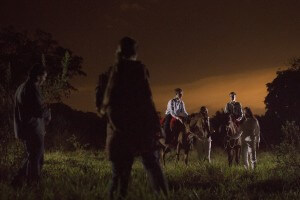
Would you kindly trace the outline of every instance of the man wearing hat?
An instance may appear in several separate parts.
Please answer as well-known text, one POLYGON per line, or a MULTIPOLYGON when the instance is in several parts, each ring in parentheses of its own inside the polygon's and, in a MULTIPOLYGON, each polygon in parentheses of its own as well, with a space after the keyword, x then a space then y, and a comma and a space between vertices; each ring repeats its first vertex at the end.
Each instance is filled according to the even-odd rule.
POLYGON ((230 102, 227 103, 225 107, 224 112, 229 114, 233 117, 233 121, 236 122, 240 122, 243 117, 243 114, 242 107, 241 103, 237 102, 236 99, 236 93, 234 92, 230 92, 229 94, 230 98, 230 102))

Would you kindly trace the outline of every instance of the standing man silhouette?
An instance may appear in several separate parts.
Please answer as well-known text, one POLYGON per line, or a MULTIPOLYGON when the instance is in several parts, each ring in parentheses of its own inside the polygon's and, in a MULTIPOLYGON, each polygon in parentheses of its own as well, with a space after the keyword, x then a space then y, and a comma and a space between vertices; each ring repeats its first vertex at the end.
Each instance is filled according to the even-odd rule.
POLYGON ((120 42, 117 52, 117 63, 113 66, 111 70, 100 113, 107 116, 108 121, 107 132, 107 147, 112 167, 112 182, 110 190, 110 198, 113 199, 117 190, 120 189, 120 198, 126 197, 129 178, 135 156, 141 156, 143 164, 149 176, 153 187, 156 192, 162 192, 167 195, 167 187, 159 161, 159 155, 157 147, 156 134, 161 131, 158 116, 152 99, 152 95, 149 83, 149 73, 146 67, 139 61, 137 61, 137 46, 136 41, 128 37, 124 37, 120 42))
POLYGON ((20 139, 24 141, 27 153, 27 157, 26 157, 23 165, 14 179, 12 183, 15 186, 21 186, 23 177, 25 177, 28 183, 38 183, 40 178, 41 171, 43 163, 44 153, 44 144, 45 128, 45 124, 49 123, 51 119, 50 109, 46 108, 42 100, 42 96, 41 94, 40 87, 44 82, 46 80, 47 74, 45 67, 41 64, 37 64, 32 67, 29 73, 28 79, 22 84, 18 88, 15 94, 14 115, 14 128, 15 136, 20 139))

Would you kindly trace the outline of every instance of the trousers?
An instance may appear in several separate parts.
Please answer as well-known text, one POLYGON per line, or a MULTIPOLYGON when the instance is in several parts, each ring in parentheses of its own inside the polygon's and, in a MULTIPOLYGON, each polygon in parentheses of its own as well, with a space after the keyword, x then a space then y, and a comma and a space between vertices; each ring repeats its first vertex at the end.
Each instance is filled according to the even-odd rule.
POLYGON ((243 141, 242 146, 242 154, 244 167, 247 169, 250 169, 249 163, 249 159, 250 159, 251 165, 251 169, 255 169, 256 167, 257 160, 256 155, 256 151, 255 144, 251 141, 243 141))
MULTIPOLYGON (((134 155, 130 156, 124 157, 114 160, 111 160, 112 170, 112 179, 110 189, 110 199, 114 199, 115 195, 115 192, 118 192, 118 198, 122 199, 126 197, 129 180, 132 167, 134 160, 134 155)), ((150 180, 153 188, 155 192, 162 192, 167 194, 167 185, 161 168, 159 162, 159 151, 153 151, 151 152, 144 153, 140 156, 142 157, 142 162, 150 180)))
POLYGON ((23 141, 25 145, 26 152, 26 156, 21 167, 14 178, 13 183, 17 184, 19 183, 20 184, 21 179, 25 178, 26 179, 28 183, 38 182, 40 178, 42 168, 44 161, 44 135, 42 134, 35 134, 33 135, 32 135, 27 139, 23 141))

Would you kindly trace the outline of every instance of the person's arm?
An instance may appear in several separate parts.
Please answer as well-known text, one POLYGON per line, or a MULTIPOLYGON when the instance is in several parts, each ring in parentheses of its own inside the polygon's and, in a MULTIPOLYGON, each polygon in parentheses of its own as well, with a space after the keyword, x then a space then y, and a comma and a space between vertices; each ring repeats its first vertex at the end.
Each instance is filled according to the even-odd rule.
POLYGON ((239 105, 238 114, 239 116, 237 120, 240 121, 242 120, 243 116, 242 106, 239 102, 238 107, 239 105))
POLYGON ((33 86, 30 90, 30 95, 28 100, 30 101, 32 116, 38 118, 43 118, 47 120, 47 121, 51 119, 50 112, 43 103, 42 101, 41 92, 39 88, 37 86, 33 85, 33 86))
POLYGON ((189 116, 188 115, 188 114, 185 107, 185 104, 182 100, 182 104, 185 117, 189 116))
POLYGON ((171 115, 173 117, 177 119, 178 118, 175 113, 174 108, 174 104, 173 106, 174 102, 175 101, 171 100, 168 102, 167 109, 171 115))
POLYGON ((210 123, 210 118, 208 117, 207 121, 208 125, 208 129, 209 133, 208 132, 208 137, 211 137, 214 132, 211 128, 210 123))
POLYGON ((259 148, 260 140, 260 127, 258 122, 256 119, 256 126, 254 134, 255 134, 255 142, 257 143, 257 147, 259 148))
POLYGON ((227 113, 229 112, 228 107, 228 102, 225 106, 224 111, 224 113, 228 114, 227 113))

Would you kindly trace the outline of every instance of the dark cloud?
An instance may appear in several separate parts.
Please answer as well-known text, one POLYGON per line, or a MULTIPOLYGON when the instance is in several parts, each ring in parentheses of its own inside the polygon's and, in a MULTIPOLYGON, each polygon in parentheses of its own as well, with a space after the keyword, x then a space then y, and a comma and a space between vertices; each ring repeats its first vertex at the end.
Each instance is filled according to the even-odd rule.
MULTIPOLYGON (((12 25, 21 30, 33 31, 38 28, 51 33, 58 42, 84 58, 84 69, 89 76, 73 80, 73 84, 80 89, 85 88, 83 92, 74 93, 67 102, 71 105, 84 110, 94 110, 94 90, 97 80, 98 74, 108 69, 115 61, 115 51, 118 42, 125 34, 134 38, 139 42, 139 57, 149 69, 151 76, 151 82, 158 108, 162 110, 172 93, 172 89, 165 98, 158 88, 181 85, 185 86, 200 81, 202 84, 195 84, 187 89, 186 98, 190 110, 196 109, 196 103, 189 103, 199 98, 201 104, 216 98, 226 100, 226 95, 221 95, 229 91, 221 85, 229 85, 236 80, 241 80, 235 74, 244 74, 244 79, 248 80, 244 72, 273 69, 286 63, 291 57, 299 56, 300 48, 300 19, 299 15, 300 1, 296 0, 247 0, 243 1, 239 0, 225 1, 213 0, 209 1, 195 0, 184 1, 180 0, 156 0, 76 1, 59 0, 45 1, 32 0, 24 1, 2 0, 0 8, 0 26, 12 25), (223 77, 208 85, 200 80, 205 80, 210 77, 223 77), (203 93, 207 99, 202 99, 203 93)), ((258 105, 257 109, 263 110, 262 100, 264 95, 266 78, 261 80, 256 87, 251 87, 251 94, 255 94, 255 90, 261 94, 257 97, 246 93, 242 95, 249 104, 258 105)), ((222 102, 216 102, 214 109, 223 104, 222 102)))

